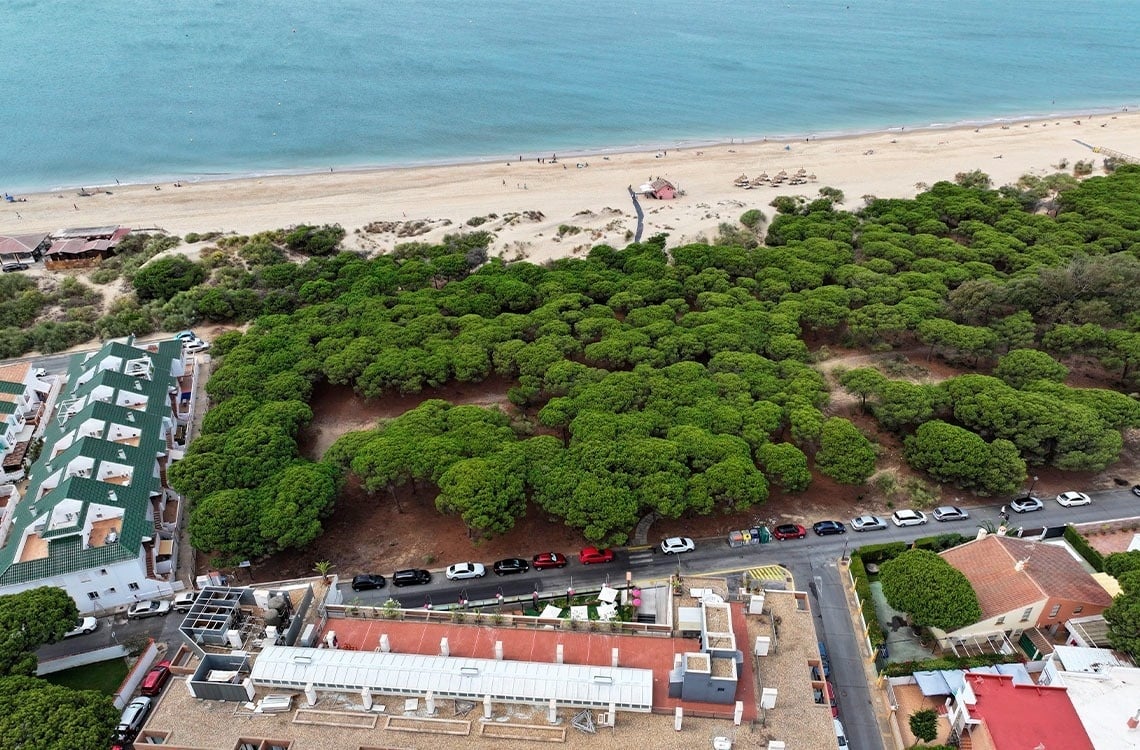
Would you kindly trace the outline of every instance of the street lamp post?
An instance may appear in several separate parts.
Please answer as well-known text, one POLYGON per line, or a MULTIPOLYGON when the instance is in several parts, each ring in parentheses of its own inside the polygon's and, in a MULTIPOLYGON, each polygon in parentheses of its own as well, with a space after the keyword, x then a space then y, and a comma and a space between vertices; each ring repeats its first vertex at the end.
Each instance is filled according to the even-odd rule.
POLYGON ((1037 475, 1034 475, 1029 489, 1029 495, 1032 496, 1033 491, 1037 482, 1039 478, 1037 475))

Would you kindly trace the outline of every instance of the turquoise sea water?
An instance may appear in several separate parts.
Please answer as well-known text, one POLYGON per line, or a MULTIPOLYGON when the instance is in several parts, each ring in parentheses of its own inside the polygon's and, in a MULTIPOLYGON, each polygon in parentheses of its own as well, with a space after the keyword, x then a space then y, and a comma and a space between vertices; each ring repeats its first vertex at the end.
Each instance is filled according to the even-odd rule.
POLYGON ((399 164, 460 161, 787 135, 823 134, 1134 106, 1140 99, 1140 1, 922 0, 693 0, 538 2, 533 0, 264 2, 7 0, 0 16, 0 89, 5 113, 0 130, 0 187, 10 192, 59 186, 399 164))

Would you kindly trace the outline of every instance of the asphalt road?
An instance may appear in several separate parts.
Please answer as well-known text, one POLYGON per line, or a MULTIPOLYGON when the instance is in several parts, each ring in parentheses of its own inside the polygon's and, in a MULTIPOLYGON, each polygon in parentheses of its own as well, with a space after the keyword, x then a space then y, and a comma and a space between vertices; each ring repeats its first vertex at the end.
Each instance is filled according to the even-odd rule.
MULTIPOLYGON (((494 606, 498 595, 525 597, 537 591, 543 597, 564 596, 568 589, 581 590, 606 584, 624 586, 627 570, 636 586, 667 581, 674 572, 684 576, 745 570, 768 564, 779 564, 791 570, 799 589, 812 591, 818 637, 827 647, 838 706, 851 746, 865 750, 881 750, 882 743, 863 666, 863 654, 849 619, 837 561, 850 550, 865 544, 916 539, 941 533, 975 534, 981 522, 999 523, 1000 500, 983 507, 970 508, 969 520, 941 523, 932 520, 924 525, 816 538, 809 530, 808 538, 737 548, 728 547, 726 539, 698 539, 697 550, 677 556, 664 555, 655 547, 617 550, 614 563, 581 566, 572 550, 561 550, 571 558, 566 568, 499 577, 489 572, 485 578, 461 582, 446 581, 441 570, 433 572, 432 584, 394 589, 390 583, 382 590, 353 592, 348 583, 342 584, 343 602, 377 606, 393 595, 404 607, 438 606, 457 603, 463 597, 472 606, 494 606)), ((1044 511, 1012 516, 1010 525, 1031 530, 1049 526, 1140 517, 1140 499, 1125 489, 1091 494, 1095 501, 1089 506, 1066 509, 1047 496, 1044 511)), ((130 635, 143 633, 174 645, 181 616, 127 622, 123 617, 101 617, 99 631, 40 648, 41 660, 121 642, 130 635)))

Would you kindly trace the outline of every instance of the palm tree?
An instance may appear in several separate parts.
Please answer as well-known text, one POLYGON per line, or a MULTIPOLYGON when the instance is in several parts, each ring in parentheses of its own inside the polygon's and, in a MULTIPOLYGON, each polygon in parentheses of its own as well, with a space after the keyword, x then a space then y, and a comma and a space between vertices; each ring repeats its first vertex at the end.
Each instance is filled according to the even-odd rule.
POLYGON ((330 580, 329 572, 336 566, 328 560, 324 560, 315 563, 313 569, 317 573, 322 576, 323 583, 328 584, 330 580))

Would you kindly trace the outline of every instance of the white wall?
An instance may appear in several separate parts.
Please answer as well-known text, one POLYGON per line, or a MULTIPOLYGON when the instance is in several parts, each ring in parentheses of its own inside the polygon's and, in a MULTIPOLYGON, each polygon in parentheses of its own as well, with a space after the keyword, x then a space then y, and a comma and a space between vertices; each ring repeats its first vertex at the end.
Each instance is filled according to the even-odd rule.
POLYGON ((171 583, 149 579, 145 575, 145 565, 141 557, 143 551, 138 559, 113 564, 101 569, 84 570, 48 579, 41 579, 23 584, 4 587, 0 593, 9 594, 44 586, 54 586, 62 588, 75 600, 81 615, 102 616, 125 608, 137 601, 154 598, 170 597, 174 592, 174 587, 171 583), (100 595, 95 601, 87 595, 92 590, 100 595), (133 582, 139 585, 138 591, 132 591, 128 585, 133 582))

